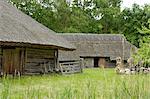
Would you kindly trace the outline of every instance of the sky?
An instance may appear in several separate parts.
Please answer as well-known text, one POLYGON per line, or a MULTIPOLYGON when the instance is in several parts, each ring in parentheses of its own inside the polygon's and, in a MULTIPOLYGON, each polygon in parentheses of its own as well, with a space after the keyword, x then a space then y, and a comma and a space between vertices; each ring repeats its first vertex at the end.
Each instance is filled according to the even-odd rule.
MULTIPOLYGON (((136 3, 141 6, 144 6, 144 4, 150 4, 150 0, 121 0, 123 1, 121 7, 123 8, 127 7, 131 8, 134 3, 136 3)), ((66 1, 72 2, 74 0, 68 0, 66 1)), ((83 0, 82 0, 80 1, 85 1, 83 0)))
POLYGON ((150 4, 150 0, 123 0, 122 8, 128 7, 131 8, 132 6, 132 4, 136 3, 140 5, 141 6, 143 6, 145 4, 150 4))

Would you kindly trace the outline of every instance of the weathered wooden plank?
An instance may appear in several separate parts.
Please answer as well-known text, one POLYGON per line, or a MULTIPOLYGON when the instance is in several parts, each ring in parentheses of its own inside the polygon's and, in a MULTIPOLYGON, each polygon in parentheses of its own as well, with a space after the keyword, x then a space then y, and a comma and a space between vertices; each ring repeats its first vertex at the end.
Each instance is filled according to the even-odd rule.
POLYGON ((26 63, 26 69, 27 67, 40 66, 40 63, 26 63))
POLYGON ((13 61, 13 65, 14 71, 21 71, 21 68, 20 65, 21 67, 20 63, 22 60, 20 58, 20 49, 14 49, 12 52, 13 61))
POLYGON ((37 55, 35 54, 42 55, 50 55, 54 56, 54 52, 47 52, 47 53, 35 51, 36 52, 32 52, 28 51, 28 54, 33 54, 37 55))
POLYGON ((25 69, 25 73, 42 73, 44 71, 41 69, 37 69, 31 68, 33 69, 25 69))
POLYGON ((15 74, 13 73, 18 72, 22 73, 22 68, 21 61, 22 63, 21 54, 20 56, 22 49, 20 48, 3 48, 3 55, 2 59, 3 61, 2 62, 3 66, 2 64, 3 68, 3 72, 11 74, 15 74))
POLYGON ((39 63, 27 63, 26 65, 26 69, 41 69, 46 72, 47 71, 52 70, 53 67, 54 66, 49 63, 44 63, 46 64, 42 63, 43 64, 39 63))
POLYGON ((2 55, 2 48, 0 48, 0 55, 2 55))
POLYGON ((0 73, 2 70, 2 55, 0 55, 0 73))
POLYGON ((38 63, 36 62, 40 63, 48 61, 49 62, 53 62, 55 60, 53 59, 46 59, 40 58, 42 59, 38 58, 40 59, 34 58, 28 58, 26 62, 29 63, 38 63))
POLYGON ((25 61, 26 58, 25 53, 25 49, 22 49, 21 52, 21 57, 20 55, 21 62, 20 62, 22 73, 23 74, 24 73, 25 63, 26 59, 25 61))
POLYGON ((34 57, 39 58, 54 58, 55 55, 54 54, 55 51, 53 50, 48 50, 34 49, 27 49, 27 57, 30 58, 36 58, 34 57))
POLYGON ((35 57, 40 59, 45 58, 54 58, 54 56, 48 55, 43 56, 45 55, 34 55, 30 54, 30 56, 28 53, 27 58, 35 58, 35 57))
POLYGON ((38 75, 42 73, 36 72, 37 73, 33 73, 30 71, 26 72, 24 72, 24 75, 38 75))
POLYGON ((60 67, 62 74, 70 74, 75 73, 82 72, 82 70, 80 62, 66 62, 64 63, 60 63, 60 67))
POLYGON ((37 52, 39 51, 32 52, 27 50, 28 52, 28 54, 37 54, 42 55, 40 54, 45 55, 50 55, 54 56, 54 52, 49 51, 51 52, 37 52))
POLYGON ((34 73, 34 72, 47 73, 50 71, 53 71, 53 68, 49 68, 49 65, 47 64, 43 65, 37 66, 29 66, 25 68, 25 72, 29 72, 34 73))
POLYGON ((3 50, 3 72, 7 73, 11 72, 12 61, 11 60, 11 50, 3 50))
POLYGON ((26 59, 25 72, 32 72, 30 73, 35 72, 39 72, 48 73, 48 72, 53 70, 54 68, 55 63, 54 60, 55 56, 54 58, 55 55, 54 54, 55 50, 49 50, 33 49, 27 49, 26 56, 27 54, 26 58, 27 57, 26 59))
POLYGON ((44 54, 49 54, 54 56, 54 54, 55 50, 47 50, 35 49, 27 49, 28 53, 31 54, 38 54, 36 53, 41 54, 41 53, 44 54))

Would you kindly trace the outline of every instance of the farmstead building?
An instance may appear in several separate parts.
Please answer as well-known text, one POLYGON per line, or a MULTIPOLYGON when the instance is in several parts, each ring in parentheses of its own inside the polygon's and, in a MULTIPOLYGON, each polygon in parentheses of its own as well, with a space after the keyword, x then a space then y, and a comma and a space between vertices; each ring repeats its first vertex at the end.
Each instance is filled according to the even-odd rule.
POLYGON ((2 72, 8 74, 13 74, 17 72, 22 73, 20 74, 39 73, 47 73, 53 71, 56 67, 57 69, 58 50, 73 50, 74 46, 61 37, 57 35, 51 30, 50 30, 44 26, 37 22, 35 20, 28 16, 23 13, 16 8, 6 2, 2 0, 0 0, 0 72, 2 72))
POLYGON ((127 41, 123 35, 117 34, 92 34, 74 33, 65 33, 63 34, 58 34, 61 36, 68 40, 68 41, 76 46, 76 50, 72 51, 59 51, 59 62, 61 63, 66 62, 70 62, 79 61, 80 59, 83 60, 82 64, 85 68, 96 67, 114 67, 116 62, 115 63, 116 57, 122 57, 122 58, 126 63, 127 59, 131 56, 131 53, 135 51, 136 47, 131 44, 127 41))

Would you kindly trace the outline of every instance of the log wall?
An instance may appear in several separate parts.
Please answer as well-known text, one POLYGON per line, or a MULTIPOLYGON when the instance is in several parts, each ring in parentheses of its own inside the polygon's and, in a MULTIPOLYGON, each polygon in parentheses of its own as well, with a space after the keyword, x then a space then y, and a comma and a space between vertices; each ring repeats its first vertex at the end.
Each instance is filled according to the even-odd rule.
POLYGON ((56 56, 55 58, 55 50, 50 50, 34 49, 28 49, 30 48, 26 49, 26 56, 25 63, 26 61, 24 72, 27 73, 43 73, 41 74, 46 73, 53 72, 53 71, 55 68, 56 61, 55 60, 56 56))
POLYGON ((0 48, 0 73, 2 70, 2 48, 0 48))
POLYGON ((83 61, 84 68, 93 68, 94 66, 94 58, 84 58, 83 61))

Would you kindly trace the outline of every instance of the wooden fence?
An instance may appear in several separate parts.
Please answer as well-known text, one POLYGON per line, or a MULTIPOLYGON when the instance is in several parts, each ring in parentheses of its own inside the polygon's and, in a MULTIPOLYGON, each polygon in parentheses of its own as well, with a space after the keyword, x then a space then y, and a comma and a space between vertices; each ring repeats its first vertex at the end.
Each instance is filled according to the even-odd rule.
POLYGON ((82 65, 80 61, 78 62, 68 62, 60 63, 60 69, 62 74, 67 74, 80 73, 82 72, 82 65))

